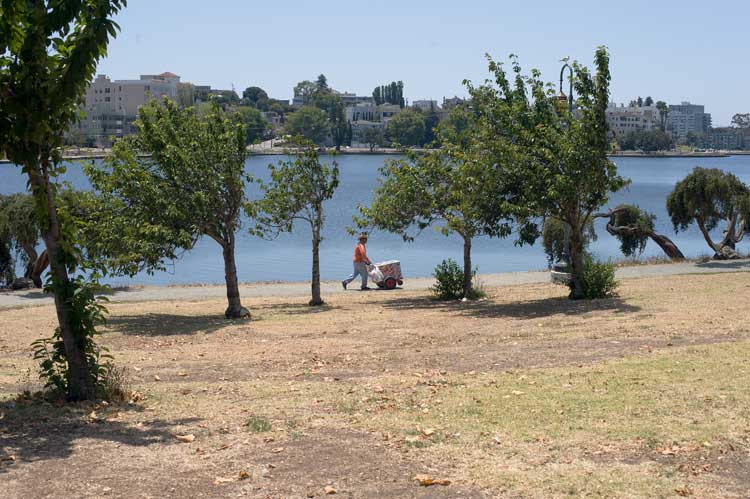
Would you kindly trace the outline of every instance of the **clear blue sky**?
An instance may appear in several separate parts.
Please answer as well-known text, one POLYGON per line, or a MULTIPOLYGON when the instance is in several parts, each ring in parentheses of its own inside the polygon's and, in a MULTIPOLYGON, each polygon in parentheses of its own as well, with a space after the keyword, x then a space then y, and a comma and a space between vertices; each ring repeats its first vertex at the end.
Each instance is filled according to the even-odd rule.
POLYGON ((129 0, 129 6, 117 19, 123 31, 111 45, 109 57, 100 64, 99 71, 121 80, 170 70, 193 83, 240 90, 256 84, 276 98, 290 99, 295 82, 325 73, 334 88, 369 95, 375 85, 401 79, 405 82, 405 95, 411 100, 466 94, 461 83, 465 78, 481 82, 486 76, 485 51, 498 58, 517 53, 524 68, 537 67, 550 82, 559 79, 559 60, 567 55, 589 64, 596 46, 603 44, 611 49, 612 99, 624 103, 640 95, 675 103, 685 100, 705 105, 714 118, 714 126, 728 124, 734 112, 750 112, 750 47, 748 41, 749 1, 639 0, 608 2, 601 0, 516 2, 497 0, 370 0, 268 1, 246 0, 129 0))

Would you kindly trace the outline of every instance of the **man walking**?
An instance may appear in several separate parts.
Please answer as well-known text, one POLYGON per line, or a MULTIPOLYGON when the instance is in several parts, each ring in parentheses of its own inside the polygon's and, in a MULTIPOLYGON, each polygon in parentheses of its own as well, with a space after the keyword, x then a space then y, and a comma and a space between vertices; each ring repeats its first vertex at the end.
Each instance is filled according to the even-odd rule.
POLYGON ((367 285, 368 278, 367 265, 372 265, 366 253, 366 245, 368 238, 367 233, 360 233, 358 244, 355 247, 353 261, 354 272, 347 278, 341 282, 344 289, 347 289, 347 285, 355 279, 358 275, 361 276, 361 290, 371 290, 367 285))

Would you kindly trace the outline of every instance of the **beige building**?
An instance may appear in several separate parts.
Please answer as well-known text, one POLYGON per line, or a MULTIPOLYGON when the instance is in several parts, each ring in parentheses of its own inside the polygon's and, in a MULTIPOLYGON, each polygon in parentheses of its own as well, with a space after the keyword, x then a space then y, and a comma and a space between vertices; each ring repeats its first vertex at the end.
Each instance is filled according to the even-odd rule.
POLYGON ((614 138, 618 138, 631 132, 658 129, 661 127, 661 116, 659 110, 654 106, 624 106, 611 103, 606 112, 606 118, 609 129, 614 138))
POLYGON ((141 75, 139 80, 111 80, 107 75, 98 75, 86 91, 84 110, 85 116, 71 132, 81 134, 88 141, 97 144, 108 144, 112 137, 122 137, 133 133, 133 123, 137 117, 139 108, 153 98, 160 99, 165 96, 173 100, 177 100, 180 77, 170 72, 166 72, 159 75, 141 75))

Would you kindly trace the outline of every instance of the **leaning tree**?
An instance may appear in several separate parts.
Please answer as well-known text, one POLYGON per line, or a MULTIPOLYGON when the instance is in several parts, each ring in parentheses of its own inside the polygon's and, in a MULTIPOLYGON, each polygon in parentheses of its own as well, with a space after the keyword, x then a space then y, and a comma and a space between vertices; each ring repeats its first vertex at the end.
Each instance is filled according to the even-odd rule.
POLYGON ((48 253, 46 250, 38 251, 38 247, 41 237, 41 225, 37 216, 34 198, 30 194, 19 193, 6 196, 0 195, 0 237, 8 247, 11 265, 15 266, 19 259, 23 264, 24 270, 23 277, 31 280, 38 289, 42 287, 42 275, 49 263, 48 253))
POLYGON ((745 236, 750 200, 750 190, 734 175, 719 169, 709 169, 696 167, 690 174, 676 184, 674 189, 667 198, 667 210, 676 231, 685 231, 695 222, 708 245, 714 253, 714 259, 735 259, 741 257, 734 248, 745 236), (715 241, 710 233, 724 221, 723 237, 715 241))
POLYGON ((204 116, 199 116, 193 108, 182 109, 166 98, 161 103, 154 100, 139 109, 139 118, 136 122, 137 134, 115 143, 111 155, 100 165, 92 164, 86 169, 101 202, 128 208, 111 221, 101 220, 105 228, 117 228, 129 223, 138 227, 151 227, 154 231, 139 230, 120 233, 115 239, 105 234, 99 244, 90 243, 96 254, 116 262, 124 252, 135 256, 122 259, 124 263, 138 257, 140 252, 153 263, 174 254, 177 249, 191 249, 200 236, 208 236, 222 248, 228 305, 224 315, 228 318, 238 318, 251 315, 241 304, 235 259, 236 232, 241 228, 241 213, 246 201, 245 187, 253 178, 244 172, 246 155, 246 128, 238 115, 228 116, 214 103, 204 116))
POLYGON ((53 179, 64 171, 61 161, 61 150, 64 144, 64 133, 75 119, 88 84, 94 76, 98 61, 105 56, 108 43, 117 33, 118 26, 112 19, 126 4, 126 0, 3 0, 0 4, 0 150, 13 162, 19 165, 28 177, 51 267, 49 285, 54 295, 59 326, 53 339, 54 361, 65 374, 58 379, 69 400, 83 400, 95 397, 100 374, 93 339, 96 321, 102 316, 93 294, 84 289, 87 284, 82 279, 69 277, 78 266, 75 229, 60 222, 56 198, 57 187, 53 179))

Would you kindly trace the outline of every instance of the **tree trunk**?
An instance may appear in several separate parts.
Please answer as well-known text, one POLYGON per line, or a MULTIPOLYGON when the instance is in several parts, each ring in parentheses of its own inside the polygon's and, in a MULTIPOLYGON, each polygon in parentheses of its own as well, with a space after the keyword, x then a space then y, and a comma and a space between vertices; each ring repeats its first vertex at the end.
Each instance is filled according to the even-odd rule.
POLYGON ((584 298, 584 240, 582 232, 582 227, 577 225, 570 225, 570 253, 571 275, 572 283, 570 295, 570 299, 580 299, 584 298))
POLYGON ((62 235, 53 193, 50 188, 48 171, 45 166, 41 172, 38 164, 27 166, 37 205, 46 212, 47 220, 43 230, 43 237, 49 257, 56 311, 68 368, 69 383, 67 396, 70 401, 88 400, 95 396, 94 377, 90 371, 82 344, 71 304, 72 300, 70 282, 65 262, 64 253, 61 247, 62 235))
POLYGON ((319 306, 324 304, 321 295, 320 279, 319 260, 319 252, 320 238, 319 229, 314 229, 313 233, 312 248, 312 277, 311 286, 312 298, 308 305, 313 306, 319 306))
POLYGON ((46 249, 40 255, 32 260, 30 258, 24 277, 32 280, 37 288, 43 288, 43 282, 41 277, 49 264, 49 255, 46 249))
POLYGON ((235 259, 235 240, 234 235, 232 232, 222 245, 224 261, 226 289, 227 293, 228 307, 225 312, 225 318, 235 318, 250 317, 249 311, 242 306, 240 296, 235 259))
POLYGON ((651 232, 647 235, 657 244, 658 244, 668 257, 673 260, 683 260, 685 259, 684 255, 675 244, 672 240, 665 236, 651 232))
POLYGON ((472 238, 464 236, 464 269, 464 282, 463 287, 464 293, 464 297, 468 299, 471 295, 473 278, 471 258, 471 252, 472 238))

